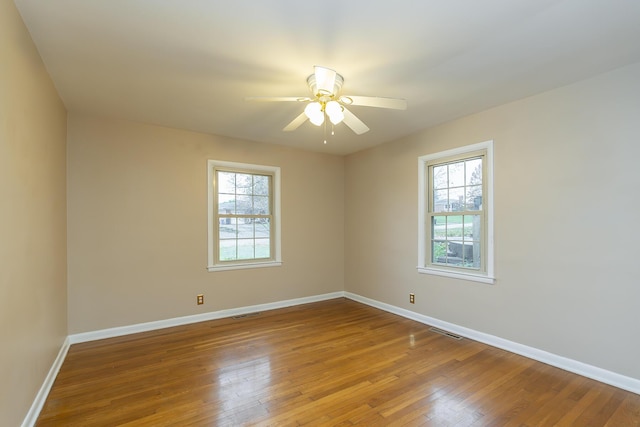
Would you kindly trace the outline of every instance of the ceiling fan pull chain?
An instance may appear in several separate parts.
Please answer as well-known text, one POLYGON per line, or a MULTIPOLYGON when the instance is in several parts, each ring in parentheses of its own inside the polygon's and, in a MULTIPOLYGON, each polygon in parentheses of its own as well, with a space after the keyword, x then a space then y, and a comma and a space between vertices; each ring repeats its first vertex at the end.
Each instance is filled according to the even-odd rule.
POLYGON ((326 138, 327 130, 327 122, 325 119, 324 124, 324 143, 326 146, 327 142, 327 136, 326 138))

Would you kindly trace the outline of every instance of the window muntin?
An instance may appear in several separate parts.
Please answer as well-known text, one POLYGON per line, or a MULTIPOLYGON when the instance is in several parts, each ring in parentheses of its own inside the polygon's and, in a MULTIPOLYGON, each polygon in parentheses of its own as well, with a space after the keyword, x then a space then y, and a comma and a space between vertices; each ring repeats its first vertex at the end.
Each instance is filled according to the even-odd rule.
POLYGON ((281 265, 280 244, 280 199, 279 195, 280 181, 280 169, 276 167, 209 160, 208 164, 209 194, 209 257, 208 271, 243 268, 263 267, 281 265))
POLYGON ((418 272, 453 277, 489 283, 493 283, 493 241, 492 182, 493 178, 492 165, 493 145, 492 141, 481 143, 424 156, 419 157, 419 209, 418 272))
POLYGON ((214 186, 217 195, 216 222, 218 233, 217 262, 265 259, 273 259, 271 228, 272 217, 271 200, 273 176, 261 173, 252 173, 221 169, 216 168, 214 186))
POLYGON ((484 215, 482 211, 483 154, 479 154, 475 157, 464 158, 441 163, 436 162, 428 163, 429 196, 428 219, 431 228, 430 239, 430 263, 442 266, 452 266, 480 271, 482 267, 482 251, 484 215))

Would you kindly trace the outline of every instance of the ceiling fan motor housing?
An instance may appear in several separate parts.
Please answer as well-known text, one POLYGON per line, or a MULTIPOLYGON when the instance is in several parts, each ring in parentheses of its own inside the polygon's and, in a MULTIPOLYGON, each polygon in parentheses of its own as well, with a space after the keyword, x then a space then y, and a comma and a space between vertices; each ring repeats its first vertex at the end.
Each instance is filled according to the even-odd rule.
POLYGON ((319 98, 325 97, 332 98, 336 97, 340 91, 344 82, 343 77, 339 74, 335 73, 335 78, 332 89, 322 88, 318 88, 318 83, 316 79, 316 74, 311 74, 307 79, 307 83, 313 96, 319 98))

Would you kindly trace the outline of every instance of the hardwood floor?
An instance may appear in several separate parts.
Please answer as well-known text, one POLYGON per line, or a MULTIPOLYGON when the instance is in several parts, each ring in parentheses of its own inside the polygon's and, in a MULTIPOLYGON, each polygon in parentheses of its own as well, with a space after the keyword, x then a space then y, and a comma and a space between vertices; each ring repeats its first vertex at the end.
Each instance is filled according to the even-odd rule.
POLYGON ((346 426, 626 426, 640 426, 640 396, 495 348, 466 339, 459 341, 430 331, 427 326, 344 298, 276 310, 237 319, 223 319, 75 345, 70 349, 36 425, 41 426, 286 426, 309 425, 346 426))

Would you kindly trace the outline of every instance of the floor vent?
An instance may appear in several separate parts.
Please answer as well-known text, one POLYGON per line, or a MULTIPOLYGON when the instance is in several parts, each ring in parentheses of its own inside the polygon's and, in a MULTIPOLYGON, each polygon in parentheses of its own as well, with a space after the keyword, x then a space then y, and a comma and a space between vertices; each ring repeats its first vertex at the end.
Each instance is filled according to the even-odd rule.
POLYGON ((240 319, 244 318, 257 316, 261 314, 260 312, 256 312, 254 313, 250 313, 233 316, 231 317, 234 319, 240 319))
POLYGON ((433 327, 432 326, 429 330, 436 333, 452 338, 458 340, 460 340, 464 337, 455 334, 451 332, 437 328, 433 327))

